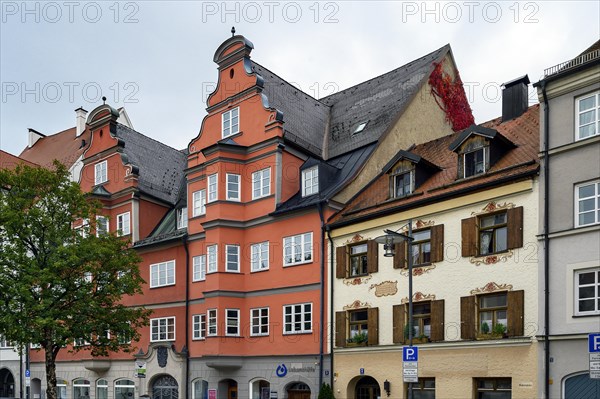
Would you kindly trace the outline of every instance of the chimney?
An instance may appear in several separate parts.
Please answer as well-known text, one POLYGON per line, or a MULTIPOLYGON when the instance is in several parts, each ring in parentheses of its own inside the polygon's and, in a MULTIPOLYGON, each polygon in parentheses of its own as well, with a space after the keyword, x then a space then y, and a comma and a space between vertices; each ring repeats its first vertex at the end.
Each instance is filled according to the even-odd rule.
POLYGON ((28 148, 30 148, 41 138, 47 137, 45 135, 31 128, 28 128, 28 148))
POLYGON ((502 93, 502 122, 507 121, 521 116, 528 108, 528 85, 530 82, 527 74, 518 78, 502 84, 503 88, 502 93))
POLYGON ((86 121, 87 111, 81 107, 79 107, 79 108, 75 110, 76 114, 76 137, 79 137, 84 131, 86 127, 86 121))

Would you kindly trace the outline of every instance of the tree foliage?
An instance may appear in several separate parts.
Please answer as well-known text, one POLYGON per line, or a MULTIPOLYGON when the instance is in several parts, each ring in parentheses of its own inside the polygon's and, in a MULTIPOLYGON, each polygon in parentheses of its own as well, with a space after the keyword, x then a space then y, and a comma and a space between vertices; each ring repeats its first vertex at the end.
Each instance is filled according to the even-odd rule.
POLYGON ((0 334, 20 348, 30 344, 38 345, 45 352, 48 398, 53 397, 56 379, 54 363, 59 352, 75 342, 85 342, 85 346, 69 346, 69 351, 90 350, 93 356, 103 356, 112 351, 132 351, 129 339, 139 340, 139 329, 148 323, 148 311, 142 308, 125 306, 121 301, 125 297, 141 293, 141 286, 144 282, 139 273, 139 257, 126 240, 110 234, 94 235, 96 217, 99 211, 99 204, 90 200, 80 189, 78 185, 70 181, 68 169, 56 161, 53 170, 18 165, 14 170, 0 169, 0 334), (74 229, 82 220, 90 222, 74 229))
POLYGON ((332 387, 327 383, 323 383, 319 392, 318 399, 335 399, 332 387))

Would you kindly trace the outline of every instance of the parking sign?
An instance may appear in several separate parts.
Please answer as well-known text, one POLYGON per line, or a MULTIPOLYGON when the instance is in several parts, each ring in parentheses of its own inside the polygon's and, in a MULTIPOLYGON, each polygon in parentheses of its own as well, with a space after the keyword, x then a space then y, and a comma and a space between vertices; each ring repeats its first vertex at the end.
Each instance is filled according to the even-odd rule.
POLYGON ((418 360, 418 347, 414 346, 404 346, 403 349, 403 361, 406 362, 417 362, 418 360))

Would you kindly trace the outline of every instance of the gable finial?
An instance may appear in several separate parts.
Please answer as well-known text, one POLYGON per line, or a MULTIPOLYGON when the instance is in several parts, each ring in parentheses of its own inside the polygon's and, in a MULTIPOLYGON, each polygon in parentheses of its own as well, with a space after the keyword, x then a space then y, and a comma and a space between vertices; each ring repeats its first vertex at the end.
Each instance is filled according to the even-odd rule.
POLYGON ((102 97, 103 103, 104 106, 107 98, 104 96, 102 97))
POLYGON ((236 31, 234 25, 231 29, 232 38, 234 36, 236 31))

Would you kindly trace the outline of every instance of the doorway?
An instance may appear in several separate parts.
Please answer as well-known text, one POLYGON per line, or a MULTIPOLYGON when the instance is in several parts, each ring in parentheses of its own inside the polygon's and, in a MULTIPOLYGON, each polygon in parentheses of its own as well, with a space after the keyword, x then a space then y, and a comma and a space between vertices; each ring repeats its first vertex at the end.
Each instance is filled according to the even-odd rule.
POLYGON ((306 383, 297 382, 289 385, 287 389, 287 399, 311 399, 311 392, 310 388, 306 383))
POLYGON ((8 369, 4 368, 0 370, 0 397, 5 398, 14 398, 15 390, 15 385, 14 378, 11 372, 8 369))
POLYGON ((355 399, 377 399, 381 396, 379 384, 377 382, 373 377, 368 376, 362 378, 357 382, 355 390, 355 399))
POLYGON ((174 378, 169 375, 158 376, 154 382, 152 386, 152 399, 178 399, 178 383, 174 378))

